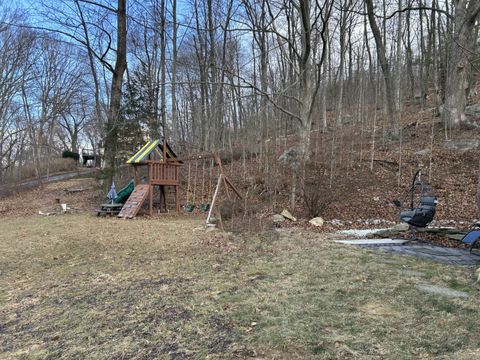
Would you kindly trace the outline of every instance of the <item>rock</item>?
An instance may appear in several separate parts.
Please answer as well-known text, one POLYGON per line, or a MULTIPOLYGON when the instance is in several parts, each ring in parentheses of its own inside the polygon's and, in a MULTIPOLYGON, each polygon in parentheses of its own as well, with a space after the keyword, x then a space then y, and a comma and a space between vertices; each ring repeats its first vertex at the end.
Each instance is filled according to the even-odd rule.
POLYGON ((455 290, 449 288, 432 285, 424 284, 418 284, 414 287, 419 290, 427 293, 440 295, 448 297, 460 297, 464 298, 468 297, 468 294, 464 292, 455 290))
POLYGON ((312 219, 308 222, 311 224, 317 227, 322 227, 324 225, 324 221, 323 218, 319 217, 316 217, 312 219))
POLYGON ((447 141, 444 143, 444 147, 448 149, 455 150, 459 150, 464 151, 478 149, 480 146, 480 140, 472 139, 464 139, 462 140, 453 140, 447 141))
POLYGON ((408 231, 410 227, 409 226, 409 225, 405 223, 401 223, 396 225, 391 228, 392 230, 401 232, 408 231))
POLYGON ((286 209, 284 209, 281 213, 281 215, 285 218, 294 222, 298 220, 286 209))
POLYGON ((217 232, 220 231, 217 227, 209 226, 208 226, 205 231, 207 233, 217 232))
POLYGON ((274 223, 281 223, 285 221, 285 220, 284 216, 283 216, 279 214, 276 214, 272 216, 271 219, 274 223))
POLYGON ((387 229, 385 230, 381 230, 374 233, 371 235, 377 236, 381 238, 394 238, 400 232, 395 231, 390 230, 392 229, 387 229))
POLYGON ((373 233, 373 235, 378 236, 382 238, 390 238, 394 237, 400 233, 404 232, 409 230, 409 226, 406 224, 402 223, 396 225, 391 228, 386 229, 382 229, 373 233))
POLYGON ((428 155, 430 154, 431 150, 429 149, 425 149, 415 152, 415 155, 423 156, 428 155))
POLYGON ((462 241, 462 240, 465 236, 465 234, 450 234, 452 235, 447 235, 447 238, 453 240, 462 241))
POLYGON ((233 239, 235 238, 235 234, 231 232, 223 232, 223 238, 226 239, 233 239))
POLYGON ((279 162, 287 166, 294 168, 298 167, 299 163, 299 154, 298 150, 294 148, 290 148, 285 151, 278 159, 279 162))
POLYGON ((331 219, 331 224, 335 226, 343 226, 343 222, 341 220, 337 219, 333 219, 332 221, 331 219))
POLYGON ((480 116, 480 104, 473 104, 475 105, 466 106, 465 110, 465 114, 467 115, 474 116, 480 116))
MULTIPOLYGON (((337 231, 338 234, 347 235, 355 237, 363 238, 371 235, 380 230, 378 229, 349 229, 347 230, 343 230, 337 231)), ((381 230, 385 230, 387 229, 383 229, 381 230)))

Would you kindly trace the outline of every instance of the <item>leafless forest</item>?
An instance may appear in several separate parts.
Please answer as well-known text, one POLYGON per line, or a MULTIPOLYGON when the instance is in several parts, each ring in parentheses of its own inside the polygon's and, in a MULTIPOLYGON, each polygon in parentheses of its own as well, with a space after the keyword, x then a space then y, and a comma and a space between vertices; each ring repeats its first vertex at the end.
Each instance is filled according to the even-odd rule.
MULTIPOLYGON (((403 161, 402 148, 408 141, 405 131, 420 131, 416 117, 421 116, 426 127, 415 150, 433 149, 435 145, 455 139, 456 130, 478 139, 478 109, 466 116, 465 108, 478 100, 476 78, 480 69, 479 44, 480 1, 472 0, 320 0, 62 0, 22 1, 6 0, 0 7, 0 181, 10 182, 59 170, 62 150, 81 152, 85 147, 103 155, 102 167, 112 177, 129 156, 147 140, 166 137, 179 154, 226 153, 243 164, 253 158, 269 189, 280 187, 278 175, 288 178, 289 199, 292 209, 308 185, 311 169, 330 188, 356 166, 371 172, 377 165, 377 150, 394 152, 395 175, 401 183, 403 161), (295 161, 279 168, 277 157, 286 151, 295 161)), ((433 154, 422 164, 432 172, 433 154)), ((478 171, 478 162, 471 171, 478 171)))

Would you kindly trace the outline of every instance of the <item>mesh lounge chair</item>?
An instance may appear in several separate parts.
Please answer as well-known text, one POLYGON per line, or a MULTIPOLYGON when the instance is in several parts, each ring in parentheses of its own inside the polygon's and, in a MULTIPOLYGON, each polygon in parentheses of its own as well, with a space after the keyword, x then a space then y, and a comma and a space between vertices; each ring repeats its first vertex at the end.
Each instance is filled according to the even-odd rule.
POLYGON ((475 246, 476 246, 480 245, 480 223, 478 223, 473 225, 469 232, 463 237, 462 242, 465 244, 469 245, 470 251, 470 253, 480 256, 480 252, 478 250, 474 251, 475 246))

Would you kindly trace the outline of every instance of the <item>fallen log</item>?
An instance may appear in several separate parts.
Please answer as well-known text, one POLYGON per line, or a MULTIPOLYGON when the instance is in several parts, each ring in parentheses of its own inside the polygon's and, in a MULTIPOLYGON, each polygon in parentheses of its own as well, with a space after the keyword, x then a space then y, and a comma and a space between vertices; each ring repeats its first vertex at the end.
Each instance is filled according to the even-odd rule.
POLYGON ((89 188, 74 188, 72 189, 64 189, 63 191, 67 193, 67 194, 71 194, 81 192, 83 192, 91 189, 89 188))

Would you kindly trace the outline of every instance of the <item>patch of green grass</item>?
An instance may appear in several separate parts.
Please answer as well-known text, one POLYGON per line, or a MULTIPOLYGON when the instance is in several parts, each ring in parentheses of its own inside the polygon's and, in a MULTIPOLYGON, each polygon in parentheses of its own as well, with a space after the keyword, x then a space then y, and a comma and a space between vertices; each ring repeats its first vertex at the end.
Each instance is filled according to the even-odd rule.
POLYGON ((86 215, 32 217, 3 221, 0 226, 0 351, 2 358, 36 359, 53 358, 129 358, 140 359, 163 358, 247 358, 255 355, 265 358, 429 358, 477 358, 480 339, 470 334, 478 327, 480 301, 465 268, 440 264, 334 244, 317 235, 283 231, 256 236, 224 235, 200 231, 201 220, 170 217, 124 221, 113 219, 101 219, 86 215), (471 295, 466 299, 450 299, 420 292, 413 286, 421 280, 401 273, 404 269, 426 274, 421 281, 462 290, 471 295))
POLYGON ((463 291, 467 290, 471 287, 469 285, 465 283, 465 280, 461 280, 454 278, 450 279, 449 279, 447 283, 449 287, 456 290, 463 291))

